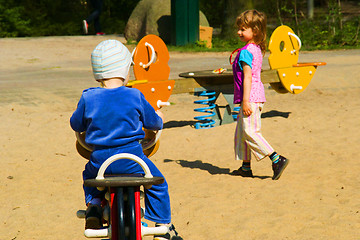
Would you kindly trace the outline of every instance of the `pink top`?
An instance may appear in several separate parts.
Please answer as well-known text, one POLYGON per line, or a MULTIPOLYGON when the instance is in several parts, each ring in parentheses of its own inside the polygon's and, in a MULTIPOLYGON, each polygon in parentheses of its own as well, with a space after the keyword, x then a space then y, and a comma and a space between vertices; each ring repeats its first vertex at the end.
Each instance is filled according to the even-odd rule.
POLYGON ((250 66, 252 70, 252 81, 249 102, 266 102, 265 95, 264 87, 261 81, 261 71, 263 56, 260 48, 258 45, 250 43, 241 48, 236 57, 232 65, 234 78, 234 104, 241 103, 243 99, 243 82, 244 76, 242 67, 240 62, 244 62, 250 66))

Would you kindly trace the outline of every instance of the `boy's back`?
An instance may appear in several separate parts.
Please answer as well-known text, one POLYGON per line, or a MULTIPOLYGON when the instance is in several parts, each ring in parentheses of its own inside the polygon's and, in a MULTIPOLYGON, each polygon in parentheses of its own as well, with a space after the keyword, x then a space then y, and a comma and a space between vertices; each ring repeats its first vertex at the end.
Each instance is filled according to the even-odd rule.
POLYGON ((80 100, 77 108, 70 120, 71 125, 74 130, 81 132, 86 130, 86 142, 95 148, 102 148, 123 146, 139 140, 143 139, 145 134, 142 128, 157 130, 162 129, 162 120, 155 112, 153 108, 145 99, 142 93, 136 89, 124 87, 110 89, 104 88, 90 88, 84 91, 80 100))

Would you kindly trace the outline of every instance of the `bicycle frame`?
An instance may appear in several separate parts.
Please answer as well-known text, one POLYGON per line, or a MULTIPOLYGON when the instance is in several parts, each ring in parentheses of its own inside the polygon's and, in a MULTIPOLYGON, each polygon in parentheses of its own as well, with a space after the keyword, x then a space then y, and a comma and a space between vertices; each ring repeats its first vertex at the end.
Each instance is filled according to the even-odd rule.
MULTIPOLYGON (((109 217, 105 216, 103 217, 108 223, 108 227, 101 229, 86 229, 84 235, 89 238, 102 238, 107 237, 113 240, 141 240, 144 235, 166 234, 169 230, 167 226, 153 227, 147 227, 142 225, 141 220, 142 211, 140 203, 140 186, 144 186, 144 188, 149 188, 153 185, 160 184, 165 180, 161 177, 153 177, 148 167, 144 161, 135 155, 126 153, 122 153, 120 154, 116 154, 105 161, 100 168, 96 179, 89 179, 84 181, 84 186, 95 187, 101 190, 108 189, 108 193, 106 198, 108 207, 110 211, 109 217), (138 163, 143 169, 145 173, 145 177, 131 176, 120 176, 104 177, 105 169, 112 163, 122 159, 129 159, 138 163)), ((77 214, 79 218, 85 218, 85 210, 80 210, 77 214)))

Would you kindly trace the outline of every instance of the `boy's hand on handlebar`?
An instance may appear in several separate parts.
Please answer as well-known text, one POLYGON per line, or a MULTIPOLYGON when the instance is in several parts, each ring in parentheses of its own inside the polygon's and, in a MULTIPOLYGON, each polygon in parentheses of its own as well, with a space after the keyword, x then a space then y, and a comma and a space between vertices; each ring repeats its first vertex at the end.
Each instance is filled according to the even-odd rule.
POLYGON ((156 112, 159 116, 160 118, 161 116, 162 120, 164 120, 164 116, 162 112, 159 110, 156 111, 156 112))

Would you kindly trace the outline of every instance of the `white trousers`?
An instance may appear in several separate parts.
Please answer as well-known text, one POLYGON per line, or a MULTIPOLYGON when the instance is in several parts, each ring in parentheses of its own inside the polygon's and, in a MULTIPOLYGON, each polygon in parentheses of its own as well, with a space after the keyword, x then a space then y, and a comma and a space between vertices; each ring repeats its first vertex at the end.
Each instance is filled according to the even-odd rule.
POLYGON ((268 156, 274 152, 274 150, 271 146, 265 139, 260 132, 261 128, 261 114, 263 107, 264 103, 250 103, 252 111, 252 114, 249 116, 244 115, 241 108, 238 115, 234 141, 235 143, 235 160, 243 160, 247 161, 251 160, 251 152, 255 157, 258 162, 259 161, 268 156))

